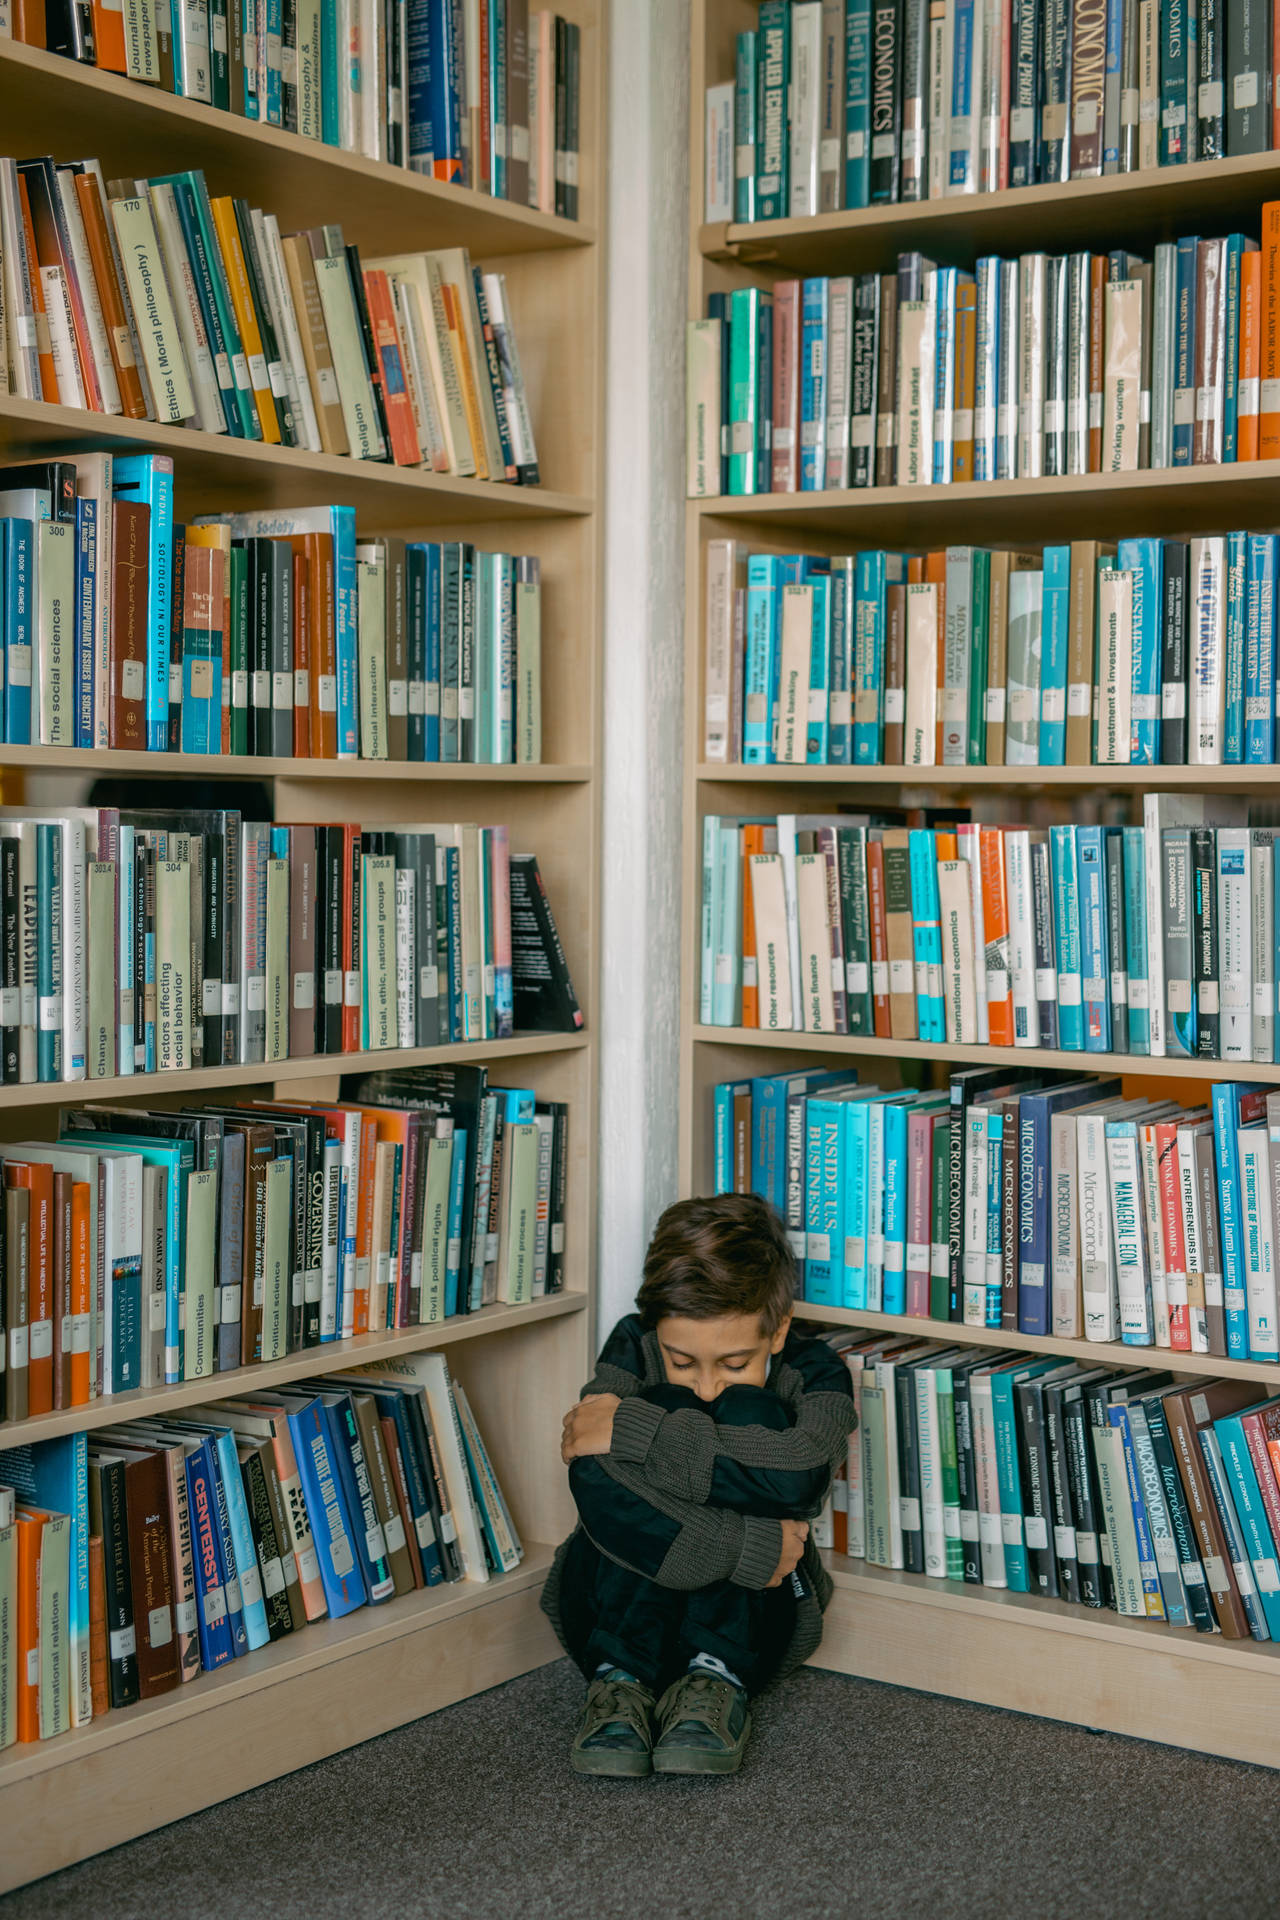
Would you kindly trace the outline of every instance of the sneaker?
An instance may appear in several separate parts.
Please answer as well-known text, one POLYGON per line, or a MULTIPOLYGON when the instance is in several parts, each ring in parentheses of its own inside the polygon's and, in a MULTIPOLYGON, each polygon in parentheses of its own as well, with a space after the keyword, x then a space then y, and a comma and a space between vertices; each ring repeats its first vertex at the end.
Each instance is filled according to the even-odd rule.
POLYGON ((615 1669, 611 1674, 598 1677, 591 1683, 571 1752, 571 1766, 574 1771, 588 1774, 632 1777, 648 1775, 652 1770, 652 1736, 650 1718, 654 1708, 654 1695, 642 1685, 615 1669))
POLYGON ((652 1764, 655 1772, 682 1774, 725 1774, 735 1772, 740 1766, 751 1728, 746 1691, 712 1674, 690 1670, 671 1685, 658 1702, 655 1716, 662 1733, 653 1749, 652 1764))

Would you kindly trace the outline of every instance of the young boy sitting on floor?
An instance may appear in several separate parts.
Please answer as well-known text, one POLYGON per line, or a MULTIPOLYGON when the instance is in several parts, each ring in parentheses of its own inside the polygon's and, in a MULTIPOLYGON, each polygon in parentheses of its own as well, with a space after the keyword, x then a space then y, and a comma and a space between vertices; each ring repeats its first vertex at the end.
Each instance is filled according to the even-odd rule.
POLYGON ((557 1555, 541 1603, 590 1686, 570 1757, 574 1770, 591 1774, 732 1773, 739 1767, 750 1731, 749 1697, 814 1653, 832 1584, 809 1537, 808 1521, 820 1511, 856 1420, 846 1368, 826 1344, 791 1331, 797 1272, 783 1222, 763 1199, 739 1194, 680 1202, 663 1213, 647 1253, 636 1309, 612 1331, 581 1401, 565 1417, 562 1448, 580 1521, 557 1555))

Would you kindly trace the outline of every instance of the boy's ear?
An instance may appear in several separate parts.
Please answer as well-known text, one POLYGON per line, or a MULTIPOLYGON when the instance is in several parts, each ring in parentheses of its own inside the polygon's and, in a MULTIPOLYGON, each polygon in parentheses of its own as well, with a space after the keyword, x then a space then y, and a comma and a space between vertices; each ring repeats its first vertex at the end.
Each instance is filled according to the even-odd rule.
POLYGON ((770 1345, 771 1355, 778 1355, 785 1344, 791 1329, 793 1318, 793 1314, 788 1314, 772 1337, 770 1345))

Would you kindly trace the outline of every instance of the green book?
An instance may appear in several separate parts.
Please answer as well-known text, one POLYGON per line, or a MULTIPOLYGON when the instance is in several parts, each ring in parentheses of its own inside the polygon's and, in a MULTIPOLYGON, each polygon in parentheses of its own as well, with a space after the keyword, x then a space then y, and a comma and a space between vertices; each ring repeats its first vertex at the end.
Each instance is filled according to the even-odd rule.
POLYGON ((235 542, 230 549, 230 588, 231 624, 229 656, 231 686, 230 703, 230 755, 247 755, 249 750, 248 737, 249 702, 249 590, 247 558, 243 542, 235 542))
POLYGON ((853 1035, 871 1035, 874 1031, 869 912, 866 853, 867 829, 858 827, 838 829, 837 834, 840 892, 846 968, 846 1002, 849 1033, 853 1035))
POLYGON ((986 703, 989 645, 991 553, 985 549, 975 549, 973 557, 972 648, 968 695, 968 725, 967 764, 980 766, 986 764, 986 703))
POLYGON ((759 430, 758 389, 759 385, 758 350, 761 294, 756 287, 734 289, 729 301, 729 495, 741 496, 756 492, 759 430))
POLYGON ((937 1420, 945 1542, 945 1578, 963 1580, 963 1554, 961 1531, 957 1441, 955 1424, 953 1379, 950 1367, 937 1367, 935 1371, 937 1402, 937 1420))

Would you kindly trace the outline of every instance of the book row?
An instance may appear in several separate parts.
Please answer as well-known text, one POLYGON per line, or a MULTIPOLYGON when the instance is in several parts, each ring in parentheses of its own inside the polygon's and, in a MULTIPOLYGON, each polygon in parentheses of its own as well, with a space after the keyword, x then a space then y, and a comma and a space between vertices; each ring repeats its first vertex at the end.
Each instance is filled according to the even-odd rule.
POLYGON ((490 1087, 483 1066, 344 1081, 340 1103, 254 1102, 156 1112, 101 1106, 63 1111, 58 1144, 25 1143, 6 1149, 0 1253, 0 1328, 6 1328, 11 1363, 0 1383, 0 1418, 19 1421, 115 1395, 204 1378, 353 1335, 434 1323, 493 1304, 520 1305, 563 1288, 568 1116, 563 1103, 539 1103, 532 1089, 490 1087))
POLYGON ((7 1084, 80 1081, 511 1037, 517 1022, 543 1032, 577 1030, 582 1020, 535 856, 510 854, 505 825, 287 825, 247 821, 234 809, 165 812, 88 808, 39 816, 0 808, 0 1080, 7 1084))
POLYGON ((211 196, 201 170, 107 182, 98 160, 60 164, 46 158, 0 162, 0 237, 4 252, 0 328, 9 391, 24 398, 252 440, 498 482, 538 484, 537 456, 503 276, 474 269, 465 248, 409 252, 365 262, 335 224, 283 236, 276 219, 231 196, 211 196))
POLYGON ((1112 0, 1105 8, 1074 0, 761 0, 756 28, 736 34, 734 76, 706 89, 706 221, 746 223, 1125 173, 1264 151, 1280 144, 1273 102, 1275 82, 1271 8, 1261 0, 1185 9, 1178 0, 1112 0))
POLYGON ((818 1535, 836 1550, 878 1566, 1078 1604, 1237 1640, 1280 1638, 1280 1404, 1249 1382, 1178 1380, 1159 1368, 1124 1372, 1005 1352, 833 1334, 850 1372, 861 1423, 818 1535))
POLYGON ((912 253, 899 255, 896 273, 776 281, 770 293, 750 286, 708 296, 708 318, 688 324, 687 492, 693 496, 961 483, 1251 461, 1280 454, 1280 413, 1275 405, 1280 353, 1273 286, 1280 256, 1280 202, 1261 209, 1262 248, 1244 235, 1159 242, 1148 261, 1126 252, 984 256, 971 273, 912 253))
POLYGON ((706 548, 704 758, 716 763, 903 767, 1274 764, 1276 748, 1276 535, 1240 531, 1183 540, 1078 541, 1018 552, 964 546, 914 556, 879 549, 841 557, 752 553, 740 541, 714 540, 706 548))
POLYGON ((0 468, 0 560, 6 592, 0 604, 0 736, 8 743, 161 752, 506 765, 539 763, 542 750, 541 564, 538 558, 482 551, 469 541, 356 540, 354 508, 336 505, 174 520, 174 460, 159 454, 120 455, 105 451, 0 468))
POLYGON ((1208 1105, 1189 1110, 1170 1099, 1126 1098, 1119 1078, 1081 1078, 1002 1068, 956 1071, 939 1091, 891 1091, 860 1085, 853 1070, 813 1071, 720 1085, 714 1099, 717 1185, 760 1192, 784 1213, 808 1303, 934 1319, 1025 1334, 1089 1340, 1262 1361, 1277 1359, 1276 1263, 1280 1169, 1280 1097, 1243 1082, 1215 1085, 1208 1105))
POLYGON ((1040 828, 949 820, 939 827, 875 824, 869 815, 778 815, 775 822, 704 816, 699 1019, 703 1025, 864 1035, 896 1040, 1269 1063, 1280 1059, 1277 993, 1276 827, 1248 825, 1249 807, 1238 800, 1149 794, 1137 826, 1063 824, 1040 828))
POLYGON ((114 8, 100 0, 7 0, 0 18, 0 39, 10 37, 177 95, 338 148, 570 219, 578 218, 581 43, 579 25, 522 0, 338 0, 328 9, 315 0, 214 0, 206 7, 187 0, 175 9, 154 0, 128 0, 114 8))
POLYGON ((234 1399, 0 1452, 0 1746, 55 1737, 110 1712, 163 1694, 309 1626, 445 1582, 485 1581, 518 1565, 524 1551, 466 1394, 441 1354, 419 1354, 234 1399))

